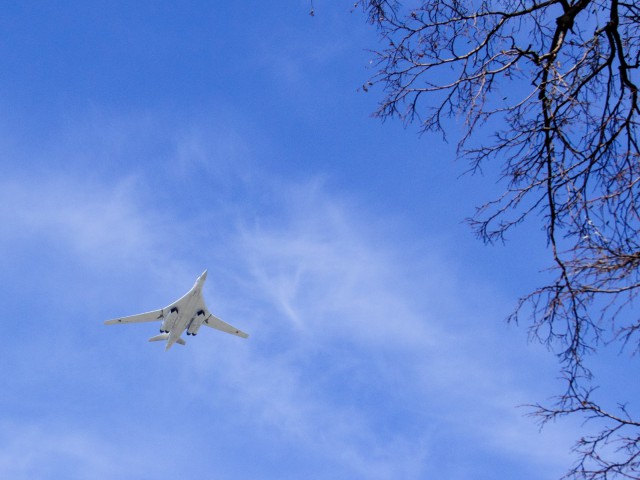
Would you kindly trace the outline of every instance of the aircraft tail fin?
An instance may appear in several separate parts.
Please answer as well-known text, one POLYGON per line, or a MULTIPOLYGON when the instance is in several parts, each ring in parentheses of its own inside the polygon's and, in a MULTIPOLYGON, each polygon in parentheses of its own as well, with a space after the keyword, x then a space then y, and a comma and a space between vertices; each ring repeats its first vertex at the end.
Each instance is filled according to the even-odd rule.
POLYGON ((169 335, 168 333, 164 333, 160 334, 150 338, 148 341, 151 342, 161 341, 166 340, 168 339, 169 335))
MULTIPOLYGON (((150 338, 149 337, 149 342, 163 341, 169 339, 170 335, 169 333, 163 333, 150 338)), ((174 342, 180 344, 178 345, 186 345, 186 344, 185 340, 180 337, 174 342)), ((172 346, 173 342, 171 342, 167 344, 166 350, 167 350, 172 346)))

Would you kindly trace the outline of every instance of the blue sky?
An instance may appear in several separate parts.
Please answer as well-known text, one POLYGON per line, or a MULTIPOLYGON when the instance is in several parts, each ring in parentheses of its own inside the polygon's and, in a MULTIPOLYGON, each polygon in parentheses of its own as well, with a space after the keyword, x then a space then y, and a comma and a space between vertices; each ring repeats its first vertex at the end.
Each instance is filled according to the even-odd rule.
POLYGON ((4 310, 0 412, 0 477, 15 479, 160 479, 181 477, 221 479, 492 479, 497 478, 546 479, 560 476, 573 460, 568 450, 581 428, 571 420, 540 430, 518 405, 548 399, 557 389, 555 358, 538 345, 527 343, 526 328, 504 324, 517 299, 542 281, 537 272, 548 263, 542 234, 534 222, 521 227, 506 246, 488 247, 478 242, 463 221, 481 203, 500 191, 489 169, 485 177, 459 177, 465 169, 449 143, 370 118, 380 93, 357 91, 373 72, 369 62, 377 37, 360 12, 349 12, 352 6, 315 2, 316 16, 311 18, 306 0, 266 8, 264 2, 15 2, 2 8, 0 53, 0 278, 4 310), (157 329, 149 324, 105 328, 103 320, 162 307, 182 295, 204 269, 210 270, 204 294, 211 311, 252 335, 247 341, 210 330, 165 353, 162 345, 146 343, 157 329))

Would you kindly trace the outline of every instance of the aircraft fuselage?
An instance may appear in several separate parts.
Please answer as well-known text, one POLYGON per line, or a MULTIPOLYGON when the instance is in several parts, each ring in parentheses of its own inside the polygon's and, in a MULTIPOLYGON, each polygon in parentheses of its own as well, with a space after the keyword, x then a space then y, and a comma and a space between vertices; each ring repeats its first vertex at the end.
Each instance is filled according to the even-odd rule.
POLYGON ((160 329, 161 333, 168 333, 166 349, 167 350, 180 339, 183 332, 187 329, 187 335, 196 335, 199 328, 205 318, 205 314, 201 291, 202 285, 206 277, 206 271, 196 282, 193 288, 178 301, 179 306, 173 307, 176 317, 172 324, 164 327, 169 327, 168 330, 163 330, 164 322, 160 329))

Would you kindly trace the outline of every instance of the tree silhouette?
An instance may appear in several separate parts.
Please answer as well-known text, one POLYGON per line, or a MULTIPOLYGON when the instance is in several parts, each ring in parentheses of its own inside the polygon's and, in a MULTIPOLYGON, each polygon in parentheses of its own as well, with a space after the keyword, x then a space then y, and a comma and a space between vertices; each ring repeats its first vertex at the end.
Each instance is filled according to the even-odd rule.
MULTIPOLYGON (((529 318, 531 335, 559 354, 564 382, 562 391, 549 405, 535 404, 531 413, 543 423, 568 415, 582 416, 593 428, 575 443, 577 461, 566 477, 591 479, 640 478, 640 420, 630 404, 606 405, 588 364, 589 357, 613 342, 633 353, 640 351, 640 320, 632 305, 640 289, 640 152, 637 135, 639 110, 636 77, 640 64, 640 4, 615 0, 423 0, 413 9, 398 1, 360 0, 358 4, 377 28, 385 46, 375 52, 378 71, 364 89, 379 83, 385 92, 376 114, 383 119, 397 117, 407 123, 416 122, 421 131, 447 133, 451 117, 465 118, 458 145, 458 154, 470 160, 472 172, 489 162, 499 162, 506 189, 502 195, 479 207, 470 224, 485 242, 502 241, 509 230, 531 216, 542 221, 553 260, 551 281, 522 298, 510 319, 529 318)), ((618 361, 630 361, 628 353, 618 361)))

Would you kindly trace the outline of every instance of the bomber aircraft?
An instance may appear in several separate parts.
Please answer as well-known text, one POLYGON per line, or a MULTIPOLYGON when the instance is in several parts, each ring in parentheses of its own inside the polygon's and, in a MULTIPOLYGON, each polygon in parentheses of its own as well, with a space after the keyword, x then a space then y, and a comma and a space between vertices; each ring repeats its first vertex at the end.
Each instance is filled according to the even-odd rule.
POLYGON ((148 342, 162 341, 167 340, 165 351, 169 349, 174 343, 185 345, 185 341, 181 338, 181 334, 186 330, 188 335, 195 336, 202 324, 247 339, 247 334, 224 322, 209 312, 204 302, 202 294, 202 288, 207 276, 206 269, 197 279, 191 290, 178 300, 162 309, 140 314, 106 321, 105 325, 161 321, 160 334, 150 338, 148 342))

